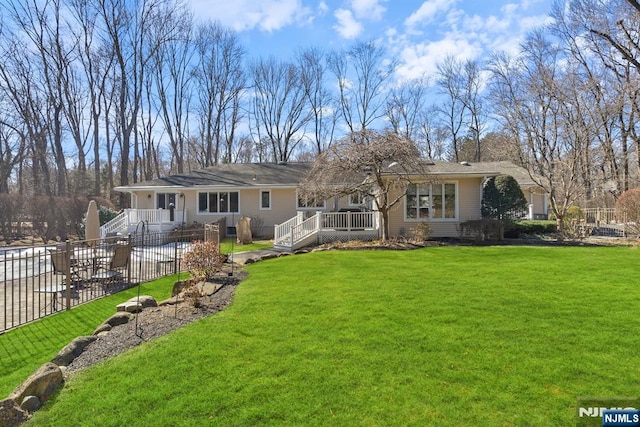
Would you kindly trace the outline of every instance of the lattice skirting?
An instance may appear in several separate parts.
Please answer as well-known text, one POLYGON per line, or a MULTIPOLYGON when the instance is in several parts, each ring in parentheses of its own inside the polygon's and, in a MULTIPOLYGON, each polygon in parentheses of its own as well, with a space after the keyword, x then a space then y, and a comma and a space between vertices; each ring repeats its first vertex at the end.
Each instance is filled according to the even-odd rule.
POLYGON ((322 244, 332 242, 346 242, 356 240, 369 241, 378 239, 378 233, 375 229, 370 231, 359 232, 349 233, 333 233, 329 234, 323 233, 319 236, 319 243, 322 244))

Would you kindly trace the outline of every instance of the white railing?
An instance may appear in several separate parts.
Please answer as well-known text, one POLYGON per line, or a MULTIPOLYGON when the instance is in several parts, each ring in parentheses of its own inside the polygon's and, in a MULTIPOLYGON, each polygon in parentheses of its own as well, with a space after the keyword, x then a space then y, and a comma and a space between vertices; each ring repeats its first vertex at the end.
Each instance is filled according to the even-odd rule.
POLYGON ((127 215, 122 211, 119 215, 100 227, 100 233, 102 239, 106 238, 109 234, 117 233, 127 228, 127 215))
POLYGON ((616 215, 615 208, 581 208, 581 213, 584 218, 586 223, 593 224, 610 224, 623 223, 625 222, 623 218, 617 218, 616 215))
POLYGON ((304 239, 312 234, 317 232, 319 228, 318 225, 318 221, 320 217, 316 214, 291 228, 290 236, 290 240, 293 247, 298 242, 304 239))
POLYGON ((373 212, 340 212, 336 213, 322 213, 321 229, 340 230, 354 230, 373 229, 375 225, 373 212))
POLYGON ((276 224, 274 227, 274 244, 277 245, 287 242, 294 244, 288 240, 291 236, 291 229, 303 221, 303 217, 302 213, 298 213, 297 215, 289 220, 282 224, 276 224))
POLYGON ((187 222, 185 212, 181 211, 174 211, 174 221, 170 220, 170 210, 164 209, 125 209, 122 213, 101 227, 101 237, 104 237, 111 233, 127 232, 138 224, 143 223, 150 225, 156 226, 161 230, 163 225, 170 225, 178 223, 187 222), (185 218, 183 219, 184 214, 185 218))
POLYGON ((339 212, 327 213, 317 212, 314 216, 304 221, 302 213, 282 224, 275 226, 274 235, 274 246, 278 246, 292 248, 299 247, 302 241, 315 234, 321 236, 328 235, 328 239, 347 240, 360 236, 366 238, 378 234, 374 232, 379 229, 377 212, 339 212))

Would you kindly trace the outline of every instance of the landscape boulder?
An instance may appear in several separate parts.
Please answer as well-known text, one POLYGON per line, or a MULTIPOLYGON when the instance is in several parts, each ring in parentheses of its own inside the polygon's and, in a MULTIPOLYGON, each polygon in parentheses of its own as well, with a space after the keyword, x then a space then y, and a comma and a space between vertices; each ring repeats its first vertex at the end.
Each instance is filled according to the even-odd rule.
POLYGON ((20 406, 21 409, 30 413, 32 413, 36 411, 41 407, 41 403, 40 399, 36 396, 26 396, 23 400, 20 406))
POLYGON ((127 312, 117 312, 104 322, 105 323, 113 327, 114 326, 122 325, 127 323, 133 318, 131 314, 127 312))
POLYGON ((99 325, 93 333, 94 334, 91 334, 96 336, 104 332, 107 332, 111 330, 112 328, 112 326, 106 323, 101 323, 103 324, 99 325))
POLYGON ((95 336, 82 336, 75 339, 61 350, 54 358, 51 362, 59 366, 67 366, 76 358, 83 352, 87 345, 88 345, 98 338, 95 336))
POLYGON ((63 383, 63 375, 62 371, 58 365, 49 362, 43 365, 20 385, 8 396, 16 402, 22 402, 28 396, 36 396, 42 403, 46 402, 49 398, 63 383))
POLYGON ((118 305, 116 310, 119 312, 124 311, 133 313, 138 312, 145 308, 153 307, 157 307, 158 303, 154 297, 147 295, 140 295, 142 296, 132 298, 125 302, 118 305))

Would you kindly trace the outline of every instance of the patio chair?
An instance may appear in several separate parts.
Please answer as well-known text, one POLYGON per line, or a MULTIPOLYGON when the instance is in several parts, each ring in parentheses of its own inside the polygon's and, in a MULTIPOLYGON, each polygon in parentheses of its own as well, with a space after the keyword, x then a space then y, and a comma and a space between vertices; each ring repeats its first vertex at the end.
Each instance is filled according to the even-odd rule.
POLYGON ((67 254, 67 251, 56 249, 49 250, 49 252, 54 274, 62 276, 62 283, 66 283, 67 272, 68 270, 72 283, 83 281, 80 272, 80 267, 78 263, 67 254))
POLYGON ((101 283, 104 291, 106 292, 112 285, 123 282, 125 272, 129 265, 131 253, 131 245, 117 245, 114 250, 113 254, 107 263, 103 266, 98 268, 98 271, 92 276, 92 280, 101 283))
POLYGON ((67 272, 69 272, 70 281, 69 286, 74 292, 74 297, 77 296, 77 288, 81 287, 82 278, 80 274, 80 269, 76 261, 68 256, 67 251, 56 249, 49 251, 54 275, 61 276, 61 282, 50 284, 33 291, 39 293, 50 294, 52 299, 51 303, 53 311, 57 311, 57 303, 58 297, 62 301, 67 288, 67 272))

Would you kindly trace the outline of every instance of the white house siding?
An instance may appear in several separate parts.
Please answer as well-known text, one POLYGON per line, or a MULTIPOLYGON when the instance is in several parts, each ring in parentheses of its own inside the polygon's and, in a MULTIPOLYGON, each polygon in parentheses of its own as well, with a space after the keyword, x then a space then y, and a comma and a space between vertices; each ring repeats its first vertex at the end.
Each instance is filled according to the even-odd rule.
POLYGON ((250 217, 255 220, 254 223, 261 222, 263 227, 259 233, 265 237, 272 237, 273 233, 274 225, 283 223, 296 215, 296 196, 295 189, 269 188, 265 188, 258 189, 248 189, 242 191, 241 200, 247 200, 247 208, 242 207, 242 214, 250 217), (271 197, 271 207, 268 209, 260 209, 260 195, 262 191, 270 191, 271 197))
MULTIPOLYGON (((457 198, 458 218, 454 220, 432 220, 428 222, 431 228, 431 237, 454 237, 458 236, 459 223, 466 221, 480 218, 481 193, 480 188, 481 178, 472 178, 452 179, 450 180, 443 178, 442 181, 453 182, 457 182, 457 198)), ((391 210, 389 217, 389 231, 391 237, 398 236, 405 236, 409 237, 413 228, 423 221, 405 221, 405 205, 403 200, 391 210)))

